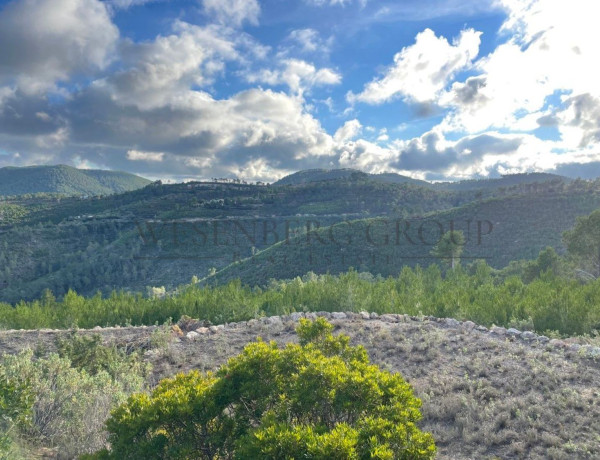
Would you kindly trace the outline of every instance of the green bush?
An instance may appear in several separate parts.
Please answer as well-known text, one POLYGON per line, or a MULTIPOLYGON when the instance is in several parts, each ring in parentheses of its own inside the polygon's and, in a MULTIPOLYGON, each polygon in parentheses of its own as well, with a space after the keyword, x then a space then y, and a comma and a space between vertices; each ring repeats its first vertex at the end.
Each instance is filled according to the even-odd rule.
POLYGON ((6 434, 0 438, 0 458, 15 459, 20 446, 30 451, 37 447, 55 448, 60 458, 74 458, 84 453, 94 452, 105 445, 107 433, 104 429, 104 424, 112 409, 125 401, 131 393, 141 391, 145 386, 145 379, 148 369, 137 357, 126 355, 118 351, 111 356, 100 350, 106 349, 95 339, 70 338, 61 343, 63 356, 54 353, 42 358, 36 358, 30 349, 15 355, 3 355, 0 359, 0 428, 6 434), (67 355, 81 361, 75 366, 67 355), (85 363, 79 359, 87 355, 91 361, 85 363))
POLYGON ((432 459, 436 451, 432 436, 419 430, 416 424, 420 418, 420 400, 413 395, 412 388, 400 375, 381 370, 370 364, 364 347, 351 347, 347 336, 332 336, 332 325, 321 319, 314 322, 303 320, 297 330, 301 344, 289 344, 284 348, 260 340, 246 346, 240 355, 231 359, 216 373, 202 374, 196 371, 163 380, 151 394, 136 394, 114 411, 107 423, 111 448, 83 458, 92 459, 216 459, 220 458, 261 459, 432 459))

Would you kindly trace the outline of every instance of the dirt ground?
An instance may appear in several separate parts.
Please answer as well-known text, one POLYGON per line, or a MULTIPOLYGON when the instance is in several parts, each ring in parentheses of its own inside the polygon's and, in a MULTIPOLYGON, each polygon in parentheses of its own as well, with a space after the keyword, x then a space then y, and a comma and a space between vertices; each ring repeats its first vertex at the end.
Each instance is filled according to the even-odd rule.
MULTIPOLYGON (((433 433, 439 450, 439 459, 600 459, 600 359, 573 344, 575 340, 557 341, 503 330, 489 331, 471 323, 390 315, 367 320, 365 315, 349 314, 324 314, 335 326, 336 333, 349 334, 353 344, 361 344, 366 348, 373 362, 388 370, 401 373, 423 401, 421 428, 433 433)), ((295 340, 296 316, 261 319, 209 328, 200 328, 198 334, 188 334, 199 325, 193 322, 181 323, 181 333, 174 333, 172 328, 140 327, 99 329, 77 332, 84 334, 101 334, 105 341, 145 350, 144 357, 153 364, 152 385, 161 378, 192 369, 213 370, 258 336, 283 344, 295 340)), ((37 331, 0 331, 0 352, 14 353, 28 346, 51 352, 56 335, 66 334, 62 331, 41 330, 37 331)))

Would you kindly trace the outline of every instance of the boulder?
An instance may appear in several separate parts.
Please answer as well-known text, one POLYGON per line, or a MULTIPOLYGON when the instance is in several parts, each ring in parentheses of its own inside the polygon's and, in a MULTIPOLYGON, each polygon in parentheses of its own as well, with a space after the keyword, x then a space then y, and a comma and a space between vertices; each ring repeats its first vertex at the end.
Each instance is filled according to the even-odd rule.
POLYGON ((335 313, 331 313, 331 318, 334 319, 346 319, 347 317, 347 315, 345 313, 341 312, 333 312, 335 313))
POLYGON ((446 318, 444 322, 445 322, 446 325, 450 327, 455 328, 459 327, 461 323, 457 320, 452 318, 446 318))
POLYGON ((506 328, 498 326, 493 326, 490 330, 491 333, 495 335, 501 336, 505 336, 507 332, 506 328))
POLYGON ((506 334, 512 337, 516 337, 521 335, 521 331, 520 331, 517 329, 513 328, 509 328, 506 332, 506 334))
POLYGON ((537 337, 536 334, 530 331, 525 331, 521 333, 521 339, 528 341, 532 341, 533 340, 537 337))
POLYGON ((194 331, 189 331, 185 336, 187 340, 191 341, 195 341, 200 335, 200 334, 194 331))

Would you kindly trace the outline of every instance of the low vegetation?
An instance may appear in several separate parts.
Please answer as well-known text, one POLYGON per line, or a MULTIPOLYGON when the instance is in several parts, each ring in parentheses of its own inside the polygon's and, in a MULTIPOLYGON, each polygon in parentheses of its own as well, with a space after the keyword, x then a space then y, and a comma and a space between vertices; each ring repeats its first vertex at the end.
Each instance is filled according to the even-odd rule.
POLYGON ((337 276, 308 274, 288 281, 272 281, 266 289, 246 287, 237 281, 215 286, 201 286, 196 283, 183 286, 169 295, 148 297, 117 291, 105 299, 101 295, 83 297, 71 291, 61 299, 57 299, 48 291, 41 299, 31 302, 21 302, 15 306, 0 303, 0 327, 18 329, 57 328, 92 328, 97 326, 162 324, 170 319, 176 321, 184 315, 220 323, 239 321, 265 316, 284 314, 296 311, 367 311, 448 317, 469 320, 485 325, 520 326, 542 332, 550 330, 566 335, 591 334, 600 328, 600 280, 586 282, 559 276, 560 265, 549 250, 541 253, 539 260, 519 266, 523 276, 496 274, 483 262, 476 263, 466 269, 459 266, 443 275, 437 264, 426 269, 405 267, 398 276, 385 278, 352 271, 337 276))
POLYGON ((350 347, 348 336, 332 336, 333 326, 322 319, 314 321, 302 320, 297 330, 300 344, 289 344, 284 348, 260 341, 247 345, 239 356, 232 358, 215 373, 204 374, 195 371, 162 381, 150 394, 142 393, 131 396, 126 403, 114 410, 107 424, 111 449, 84 458, 89 460, 160 459, 279 459, 290 458, 355 460, 362 459, 433 459, 436 451, 432 436, 419 430, 416 424, 420 419, 420 400, 414 397, 412 389, 399 374, 393 374, 370 364, 364 347, 350 347))
POLYGON ((143 362, 139 353, 130 354, 102 344, 99 336, 91 337, 74 336, 59 341, 56 345, 58 352, 43 354, 41 350, 28 349, 13 355, 6 354, 0 357, 0 447, 0 458, 8 460, 29 459, 35 451, 49 446, 58 458, 75 458, 81 454, 103 448, 106 438, 104 423, 113 408, 124 401, 132 393, 144 389, 149 371, 148 365, 143 362))

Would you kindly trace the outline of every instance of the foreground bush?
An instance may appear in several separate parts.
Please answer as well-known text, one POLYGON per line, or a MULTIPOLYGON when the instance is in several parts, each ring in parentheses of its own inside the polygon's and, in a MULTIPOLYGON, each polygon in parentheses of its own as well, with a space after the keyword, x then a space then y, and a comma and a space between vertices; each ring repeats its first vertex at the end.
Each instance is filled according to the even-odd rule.
POLYGON ((350 347, 347 336, 331 336, 332 325, 320 319, 314 322, 303 320, 297 330, 301 344, 290 344, 281 350, 275 343, 268 344, 261 341, 247 345, 240 355, 232 359, 215 374, 202 374, 195 371, 162 381, 151 394, 136 394, 114 411, 107 423, 111 447, 85 459, 214 459, 218 458, 271 459, 432 459, 436 451, 432 436, 419 430, 415 423, 420 419, 420 400, 415 397, 409 384, 399 375, 380 370, 369 362, 364 347, 350 347))
POLYGON ((40 447, 56 449, 59 458, 74 458, 81 454, 95 451, 105 445, 107 433, 104 429, 104 424, 112 409, 125 401, 130 394, 144 389, 148 369, 138 357, 120 352, 101 344, 97 338, 82 338, 76 336, 59 342, 60 355, 55 353, 43 358, 36 358, 30 349, 15 355, 3 355, 0 359, 0 429, 4 434, 0 436, 0 457, 13 460, 20 457, 19 451, 30 451, 40 447), (89 357, 88 361, 83 362, 82 357, 89 357))

